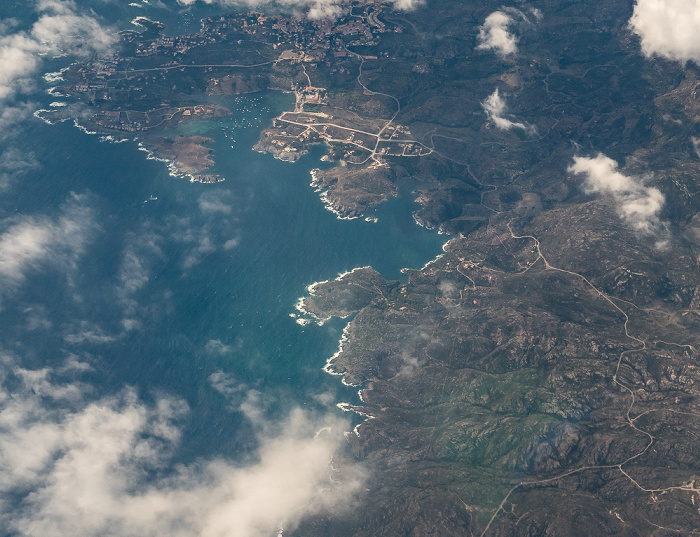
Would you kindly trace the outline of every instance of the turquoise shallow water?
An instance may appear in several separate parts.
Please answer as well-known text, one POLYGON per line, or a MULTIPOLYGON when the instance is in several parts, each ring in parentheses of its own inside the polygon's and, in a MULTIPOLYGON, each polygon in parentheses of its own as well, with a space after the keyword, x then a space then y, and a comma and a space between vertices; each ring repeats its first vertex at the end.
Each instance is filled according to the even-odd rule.
MULTIPOLYGON (((419 267, 440 253, 445 237, 417 226, 410 215, 415 207, 409 192, 376 209, 377 223, 340 220, 325 208, 309 184, 311 169, 320 165, 321 148, 292 165, 251 151, 262 127, 293 101, 291 95, 272 92, 224 100, 233 112, 232 118, 181 125, 176 131, 213 137, 217 171, 227 180, 210 186, 170 177, 165 164, 148 159, 135 142, 105 143, 65 122, 51 126, 34 119, 25 124, 23 136, 11 140, 13 149, 32 159, 34 166, 12 177, 0 200, 0 208, 6 227, 21 219, 59 224, 74 213, 84 244, 70 255, 58 251, 56 267, 50 263, 33 267, 25 281, 4 295, 0 317, 7 345, 23 356, 25 367, 59 365, 72 355, 93 365, 85 379, 101 397, 132 385, 145 400, 164 394, 184 399, 190 407, 179 455, 182 460, 217 454, 235 457, 252 446, 249 426, 239 413, 228 411, 227 399, 212 386, 212 375, 225 374, 229 385, 237 383, 258 391, 268 413, 274 417, 294 405, 338 413, 333 403, 356 398, 355 392, 321 370, 327 358, 336 351, 343 323, 299 326, 290 315, 308 285, 358 266, 371 265, 388 278, 400 278, 403 267, 419 267)), ((35 97, 45 106, 55 98, 40 94, 35 97)))

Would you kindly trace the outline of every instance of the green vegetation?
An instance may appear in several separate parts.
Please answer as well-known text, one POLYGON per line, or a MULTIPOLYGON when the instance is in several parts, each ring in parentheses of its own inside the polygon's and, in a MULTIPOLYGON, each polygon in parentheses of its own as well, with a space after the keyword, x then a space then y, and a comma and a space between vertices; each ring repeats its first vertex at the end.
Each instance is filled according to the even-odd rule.
POLYGON ((210 94, 244 93, 269 88, 295 91, 296 107, 277 118, 255 148, 294 161, 314 144, 327 144, 329 158, 346 164, 317 174, 314 182, 328 206, 342 216, 356 216, 398 192, 398 181, 415 183, 416 221, 454 235, 444 257, 408 275, 408 282, 389 282, 367 267, 315 287, 302 306, 320 320, 333 316, 350 318, 343 347, 330 367, 362 390, 361 412, 372 417, 349 436, 353 456, 366 463, 373 478, 350 519, 310 519, 292 534, 310 536, 614 535, 648 535, 658 531, 689 533, 700 525, 696 503, 698 470, 700 290, 700 174, 693 142, 700 117, 697 68, 643 58, 628 28, 632 3, 597 0, 534 2, 545 15, 540 21, 523 4, 510 29, 519 36, 518 53, 504 57, 476 48, 480 23, 494 10, 494 3, 430 0, 429 8, 403 14, 357 1, 349 15, 331 23, 252 13, 205 21, 205 32, 169 41, 155 28, 123 34, 124 49, 118 58, 73 66, 62 91, 72 94, 104 132, 158 131, 158 125, 204 116, 184 112, 206 104, 210 94), (574 156, 595 156, 600 152, 617 161, 621 174, 639 181, 640 188, 658 188, 665 198, 653 230, 634 231, 613 195, 587 193, 581 176, 568 172, 574 156), (511 129, 502 129, 481 104, 498 89, 511 129), (352 18, 368 32, 348 26, 352 18))

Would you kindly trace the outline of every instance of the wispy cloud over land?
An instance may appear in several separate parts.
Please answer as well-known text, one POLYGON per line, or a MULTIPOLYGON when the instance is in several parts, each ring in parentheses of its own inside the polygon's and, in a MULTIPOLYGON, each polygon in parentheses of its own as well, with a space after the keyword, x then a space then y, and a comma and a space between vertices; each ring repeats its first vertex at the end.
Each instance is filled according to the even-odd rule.
POLYGON ((507 113, 507 109, 505 101, 501 97, 497 88, 490 96, 481 103, 486 113, 489 120, 493 122, 497 129, 504 130, 519 129, 528 132, 534 131, 534 127, 521 122, 515 122, 505 117, 507 113))
POLYGON ((634 230, 640 234, 657 236, 657 246, 661 246, 668 238, 668 228, 667 223, 661 220, 659 214, 665 202, 665 198, 662 192, 654 187, 647 186, 643 178, 625 175, 618 171, 618 163, 600 152, 596 157, 575 157, 574 162, 569 168, 569 172, 585 175, 586 179, 584 187, 587 193, 598 193, 607 197, 613 201, 621 218, 634 230))
POLYGON ((103 53, 111 50, 117 40, 117 35, 114 31, 104 28, 93 16, 80 13, 77 4, 70 0, 39 0, 38 5, 38 10, 41 15, 31 29, 31 36, 45 51, 54 55, 64 54, 82 56, 89 56, 95 53, 103 53))
POLYGON ((642 51, 647 56, 657 56, 682 62, 693 61, 700 64, 700 40, 697 35, 700 27, 700 0, 637 0, 630 22, 630 26, 636 34, 640 35, 642 51))
POLYGON ((86 56, 98 52, 105 52, 116 43, 116 35, 105 29, 91 16, 79 14, 74 3, 69 1, 45 0, 38 3, 39 17, 30 30, 7 35, 0 36, 0 99, 6 99, 20 92, 27 91, 31 85, 31 77, 39 67, 43 55, 58 56, 66 54, 86 56))
POLYGON ((93 16, 82 14, 74 2, 70 0, 40 0, 37 4, 38 18, 31 28, 21 31, 14 31, 13 26, 6 24, 0 27, 0 127, 5 128, 26 118, 27 104, 12 105, 12 100, 19 94, 30 92, 34 85, 33 79, 40 67, 44 57, 55 57, 64 55, 85 56, 110 50, 117 38, 116 33, 102 27, 93 16))
POLYGON ((329 464, 341 443, 346 424, 332 418, 316 417, 296 409, 273 426, 257 429, 259 446, 252 461, 243 467, 222 459, 203 461, 173 468, 169 464, 180 440, 180 422, 188 411, 184 402, 163 396, 150 405, 144 404, 132 390, 90 402, 86 387, 75 380, 67 381, 52 369, 27 370, 17 366, 7 354, 0 361, 0 517, 0 523, 8 531, 23 537, 105 536, 201 537, 269 537, 281 528, 292 529, 305 517, 320 513, 346 511, 364 478, 359 469, 347 465, 341 475, 329 464))
POLYGON ((491 50, 502 56, 506 56, 517 52, 518 37, 511 32, 510 28, 515 22, 512 16, 503 11, 495 11, 486 17, 484 24, 480 27, 479 32, 477 49, 487 50, 491 50))
MULTIPOLYGON (((283 9, 303 12, 310 18, 314 19, 329 18, 334 18, 339 16, 346 11, 347 3, 342 0, 177 0, 182 5, 191 5, 199 2, 209 4, 220 4, 224 5, 257 7, 266 5, 273 6, 277 6, 283 9)), ((396 9, 408 11, 415 9, 424 4, 424 0, 384 0, 383 3, 391 5, 396 9)))

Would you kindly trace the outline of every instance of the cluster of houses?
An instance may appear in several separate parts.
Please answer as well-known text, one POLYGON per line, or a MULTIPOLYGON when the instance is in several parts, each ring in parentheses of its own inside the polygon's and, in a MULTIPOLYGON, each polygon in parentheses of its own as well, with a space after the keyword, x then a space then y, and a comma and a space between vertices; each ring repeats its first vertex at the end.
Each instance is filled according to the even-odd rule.
POLYGON ((161 36, 146 46, 138 47, 135 52, 135 55, 140 57, 149 56, 157 54, 172 55, 179 55, 184 54, 195 47, 216 42, 216 37, 209 35, 197 35, 190 36, 170 37, 161 36))

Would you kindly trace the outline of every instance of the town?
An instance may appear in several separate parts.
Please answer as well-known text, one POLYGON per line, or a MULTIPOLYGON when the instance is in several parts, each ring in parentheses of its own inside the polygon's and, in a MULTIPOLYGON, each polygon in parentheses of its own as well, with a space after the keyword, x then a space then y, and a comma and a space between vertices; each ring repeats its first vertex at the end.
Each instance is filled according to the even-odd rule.
MULTIPOLYGON (((121 32, 121 51, 113 56, 98 58, 70 68, 64 75, 66 82, 61 91, 91 105, 97 105, 101 110, 90 120, 97 126, 106 129, 140 133, 173 122, 212 113, 199 108, 182 106, 187 97, 199 94, 246 93, 268 88, 260 78, 247 85, 223 89, 238 75, 231 75, 232 70, 246 70, 259 78, 283 63, 292 66, 300 63, 306 74, 304 65, 324 63, 327 67, 338 61, 348 61, 349 47, 369 47, 377 44, 378 35, 390 31, 400 31, 399 27, 389 26, 379 18, 386 8, 380 1, 350 4, 344 17, 337 19, 310 19, 300 16, 267 16, 260 12, 236 13, 203 19, 201 30, 195 34, 179 36, 165 36, 162 24, 141 17, 133 21, 142 31, 129 30, 121 32)), ((276 88, 295 92, 297 96, 297 110, 302 110, 304 105, 326 105, 326 89, 313 86, 306 75, 307 85, 289 78, 285 86, 276 88)), ((400 149, 410 155, 413 149, 400 149)), ((398 149, 385 150, 394 154, 398 149)))
POLYGON ((341 163, 364 164, 371 160, 379 164, 383 163, 381 157, 397 156, 402 157, 418 157, 430 154, 432 150, 413 139, 409 129, 400 125, 386 125, 386 121, 362 118, 343 110, 324 107, 323 111, 309 112, 302 111, 285 112, 275 119, 272 128, 266 129, 260 146, 283 160, 295 160, 308 152, 308 146, 318 143, 326 143, 330 149, 328 160, 340 161, 341 163))

